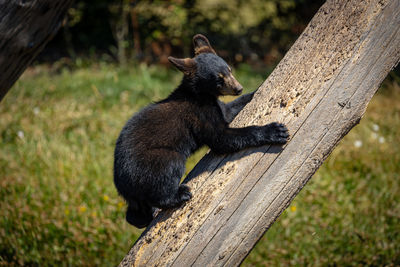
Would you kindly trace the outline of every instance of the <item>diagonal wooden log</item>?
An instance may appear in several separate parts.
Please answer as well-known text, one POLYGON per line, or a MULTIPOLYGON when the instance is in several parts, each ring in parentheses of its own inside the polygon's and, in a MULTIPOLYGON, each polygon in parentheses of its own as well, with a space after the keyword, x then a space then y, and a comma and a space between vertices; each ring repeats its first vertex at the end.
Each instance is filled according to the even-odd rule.
POLYGON ((0 0, 0 95, 0 101, 23 72, 32 61, 44 47, 54 36, 62 24, 66 12, 73 2, 73 0, 59 0, 55 1, 51 0, 0 0))
POLYGON ((162 212, 145 231, 119 266, 234 266, 239 265, 263 234, 283 211, 315 172, 344 135, 360 121, 368 103, 387 74, 400 60, 400 0, 328 0, 317 13, 306 29, 274 71, 261 86, 253 99, 233 122, 233 126, 260 125, 273 121, 286 122, 291 133, 291 140, 283 149, 276 146, 267 146, 220 157, 210 154, 206 155, 188 176, 186 180, 193 192, 194 198, 182 208, 162 212))

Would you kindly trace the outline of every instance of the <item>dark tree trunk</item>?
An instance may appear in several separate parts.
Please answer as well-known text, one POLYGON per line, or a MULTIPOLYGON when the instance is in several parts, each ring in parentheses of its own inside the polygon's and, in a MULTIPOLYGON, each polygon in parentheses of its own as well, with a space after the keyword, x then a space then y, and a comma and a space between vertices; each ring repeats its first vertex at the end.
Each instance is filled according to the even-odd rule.
POLYGON ((57 32, 61 26, 66 12, 74 0, 0 0, 0 97, 0 101, 32 61, 57 32))

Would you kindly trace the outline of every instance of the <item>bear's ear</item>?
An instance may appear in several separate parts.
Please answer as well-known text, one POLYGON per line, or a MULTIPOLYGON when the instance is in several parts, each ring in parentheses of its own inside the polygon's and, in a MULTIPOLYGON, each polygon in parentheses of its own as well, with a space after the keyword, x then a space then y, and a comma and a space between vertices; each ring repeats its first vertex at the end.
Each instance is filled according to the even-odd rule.
POLYGON ((194 72, 196 68, 196 63, 194 59, 190 58, 180 59, 172 57, 168 57, 168 59, 175 67, 181 71, 186 75, 188 75, 194 72))
POLYGON ((193 42, 195 54, 197 56, 198 54, 205 53, 210 53, 217 54, 211 46, 208 40, 204 35, 198 34, 193 37, 193 42))

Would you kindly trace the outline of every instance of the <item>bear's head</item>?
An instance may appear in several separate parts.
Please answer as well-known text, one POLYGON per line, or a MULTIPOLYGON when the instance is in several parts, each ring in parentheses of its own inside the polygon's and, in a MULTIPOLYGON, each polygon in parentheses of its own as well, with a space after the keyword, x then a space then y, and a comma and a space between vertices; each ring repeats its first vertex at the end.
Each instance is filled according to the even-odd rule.
POLYGON ((195 56, 194 58, 189 58, 181 59, 170 57, 167 59, 178 69, 184 73, 184 79, 189 80, 192 85, 200 92, 215 95, 240 95, 243 90, 243 88, 239 82, 235 78, 232 74, 232 70, 224 60, 218 56, 210 44, 207 38, 200 34, 198 34, 193 37, 193 41, 195 56))

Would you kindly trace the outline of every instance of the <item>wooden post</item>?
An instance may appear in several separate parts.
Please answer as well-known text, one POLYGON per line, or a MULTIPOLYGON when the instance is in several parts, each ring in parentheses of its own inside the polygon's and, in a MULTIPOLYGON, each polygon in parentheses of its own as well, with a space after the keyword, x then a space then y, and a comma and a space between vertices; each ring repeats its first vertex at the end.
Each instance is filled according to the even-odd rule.
POLYGON ((0 101, 31 62, 44 47, 48 41, 52 39, 60 27, 64 18, 66 12, 74 0, 35 0, 31 1, 11 0, 0 0, 0 101))
POLYGON ((121 262, 121 266, 238 266, 256 243, 307 182, 345 134, 360 121, 368 103, 387 74, 400 60, 400 0, 328 0, 321 8, 300 37, 274 71, 261 86, 253 99, 233 122, 233 126, 260 125, 274 121, 281 121, 288 125, 292 140, 283 148, 276 146, 267 146, 220 157, 210 154, 206 155, 188 176, 186 181, 191 188, 194 196, 185 206, 178 209, 161 212, 121 262))

